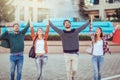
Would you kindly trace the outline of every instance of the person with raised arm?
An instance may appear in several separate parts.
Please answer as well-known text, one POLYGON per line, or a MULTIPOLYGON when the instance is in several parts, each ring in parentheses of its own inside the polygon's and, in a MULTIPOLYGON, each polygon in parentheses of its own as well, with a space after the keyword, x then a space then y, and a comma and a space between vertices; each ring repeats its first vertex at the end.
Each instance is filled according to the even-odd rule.
POLYGON ((43 30, 41 27, 38 28, 36 33, 35 35, 34 28, 32 25, 30 25, 31 35, 33 42, 35 54, 35 61, 38 73, 38 75, 37 80, 44 80, 44 69, 46 65, 48 59, 47 52, 48 54, 48 49, 47 42, 49 30, 49 25, 47 22, 46 30, 45 34, 43 30))
MULTIPOLYGON (((105 35, 104 36, 103 31, 101 27, 97 27, 96 31, 97 32, 93 33, 92 28, 92 20, 91 20, 90 29, 90 33, 92 41, 92 50, 91 48, 92 58, 93 72, 94 73, 93 78, 93 80, 101 80, 101 77, 102 69, 104 61, 104 57, 105 53, 110 53, 111 55, 111 52, 109 48, 108 42, 106 40, 111 38, 113 35, 115 31, 117 29, 116 27, 114 31, 113 29, 113 32, 110 34, 105 35)), ((91 14, 91 19, 95 17, 93 15, 92 16, 91 14)))
MULTIPOLYGON (((10 43, 8 44, 7 44, 10 49, 10 80, 15 80, 15 72, 17 72, 17 74, 16 80, 21 80, 22 75, 22 71, 24 60, 24 54, 23 56, 24 50, 24 38, 25 34, 29 28, 30 24, 29 26, 29 21, 26 26, 23 30, 20 31, 20 25, 17 23, 13 24, 13 31, 7 31, 3 33, 0 37, 1 40, 6 40, 10 43), (17 68, 17 71, 16 70, 17 68)), ((4 45, 3 47, 5 47, 4 45)))
POLYGON ((62 42, 63 49, 64 55, 66 66, 67 76, 67 80, 73 80, 75 79, 75 75, 77 71, 78 63, 79 52, 78 54, 79 50, 79 33, 83 30, 90 24, 90 20, 82 26, 79 27, 75 29, 71 29, 71 22, 68 20, 64 20, 63 24, 65 28, 65 30, 62 30, 54 26, 51 21, 49 21, 50 25, 50 27, 60 35, 62 42))

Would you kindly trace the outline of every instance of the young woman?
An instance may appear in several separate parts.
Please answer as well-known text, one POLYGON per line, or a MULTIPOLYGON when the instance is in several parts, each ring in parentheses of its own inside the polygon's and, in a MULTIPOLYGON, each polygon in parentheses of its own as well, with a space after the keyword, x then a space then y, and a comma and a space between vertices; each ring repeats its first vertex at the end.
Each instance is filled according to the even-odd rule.
POLYGON ((37 68, 38 73, 38 77, 37 80, 44 80, 44 68, 46 64, 47 60, 47 55, 46 55, 48 52, 47 42, 49 29, 49 25, 47 25, 45 35, 42 28, 38 28, 36 34, 34 32, 34 28, 31 26, 30 25, 32 39, 34 43, 34 48, 35 46, 34 50, 35 48, 35 60, 37 68))
POLYGON ((92 31, 92 27, 91 25, 90 29, 92 41, 92 49, 93 47, 92 52, 92 62, 94 74, 94 80, 101 80, 101 72, 104 61, 104 55, 106 52, 111 53, 109 50, 109 47, 107 42, 105 41, 108 39, 112 37, 114 32, 108 35, 103 35, 103 33, 102 28, 98 27, 96 30, 96 31, 95 35, 92 31))

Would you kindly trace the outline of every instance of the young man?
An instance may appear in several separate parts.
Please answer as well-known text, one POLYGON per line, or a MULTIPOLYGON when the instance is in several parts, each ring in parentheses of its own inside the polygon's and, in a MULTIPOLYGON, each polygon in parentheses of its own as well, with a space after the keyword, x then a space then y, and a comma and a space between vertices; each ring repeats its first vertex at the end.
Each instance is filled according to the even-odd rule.
POLYGON ((29 27, 29 21, 27 25, 22 31, 18 31, 20 30, 19 24, 15 23, 13 26, 13 31, 7 31, 0 36, 1 40, 5 40, 9 41, 10 53, 10 80, 14 80, 15 76, 15 69, 17 69, 17 79, 15 80, 21 80, 21 76, 23 64, 24 58, 23 54, 24 50, 24 38, 25 34, 27 31, 29 27))
POLYGON ((63 23, 63 25, 64 25, 66 30, 61 30, 56 27, 50 22, 49 22, 52 29, 53 29, 60 35, 62 42, 64 55, 66 64, 67 76, 67 80, 74 80, 75 75, 77 70, 78 61, 78 57, 79 53, 78 54, 79 48, 79 32, 80 32, 87 27, 90 23, 90 21, 85 24, 84 25, 80 27, 75 29, 71 29, 71 22, 69 20, 65 20, 63 23))

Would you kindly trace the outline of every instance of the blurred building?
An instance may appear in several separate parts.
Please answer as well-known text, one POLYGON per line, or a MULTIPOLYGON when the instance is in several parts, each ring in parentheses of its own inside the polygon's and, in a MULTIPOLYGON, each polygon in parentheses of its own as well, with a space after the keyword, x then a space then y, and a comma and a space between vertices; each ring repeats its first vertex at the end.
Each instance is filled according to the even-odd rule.
POLYGON ((117 12, 116 12, 120 7, 120 0, 14 0, 13 4, 15 7, 15 21, 26 21, 28 20, 28 16, 30 15, 32 19, 33 22, 39 22, 46 18, 47 14, 50 18, 70 18, 72 17, 77 19, 78 17, 80 20, 84 20, 84 16, 88 16, 92 14, 94 14, 96 18, 98 18, 102 20, 110 20, 114 17, 115 18, 117 18, 117 12))
POLYGON ((102 20, 110 20, 114 18, 119 18, 118 15, 119 12, 118 11, 120 7, 120 0, 80 0, 81 2, 80 3, 85 6, 82 6, 80 10, 86 15, 89 15, 94 14, 95 16, 96 17, 102 20))
POLYGON ((63 18, 67 17, 67 18, 71 17, 69 18, 74 17, 80 17, 79 12, 79 0, 14 0, 13 4, 15 7, 15 21, 27 21, 28 19, 29 14, 31 17, 33 22, 39 22, 46 18, 46 16, 49 16, 51 18, 63 18))
POLYGON ((44 1, 43 3, 43 0, 14 0, 13 6, 14 4, 15 8, 15 21, 28 21, 29 15, 31 17, 32 21, 36 21, 35 22, 40 21, 43 19, 41 18, 46 18, 46 15, 49 14, 49 11, 47 7, 43 5, 46 5, 44 1))

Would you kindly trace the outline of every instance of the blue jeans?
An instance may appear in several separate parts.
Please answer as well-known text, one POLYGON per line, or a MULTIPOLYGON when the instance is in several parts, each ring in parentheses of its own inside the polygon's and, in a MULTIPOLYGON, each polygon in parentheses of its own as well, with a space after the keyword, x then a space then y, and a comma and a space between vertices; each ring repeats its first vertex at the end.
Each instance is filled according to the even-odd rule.
POLYGON ((104 61, 104 57, 102 56, 94 56, 93 54, 92 61, 94 74, 94 80, 101 80, 101 72, 103 65, 104 61))
POLYGON ((17 75, 16 80, 21 80, 21 76, 23 64, 24 57, 22 52, 21 54, 15 55, 11 54, 10 57, 10 80, 14 80, 15 76, 15 70, 17 66, 17 75))
POLYGON ((35 60, 38 73, 38 77, 37 80, 44 80, 44 69, 48 59, 48 57, 43 55, 44 56, 40 56, 36 57, 36 59, 35 60))

